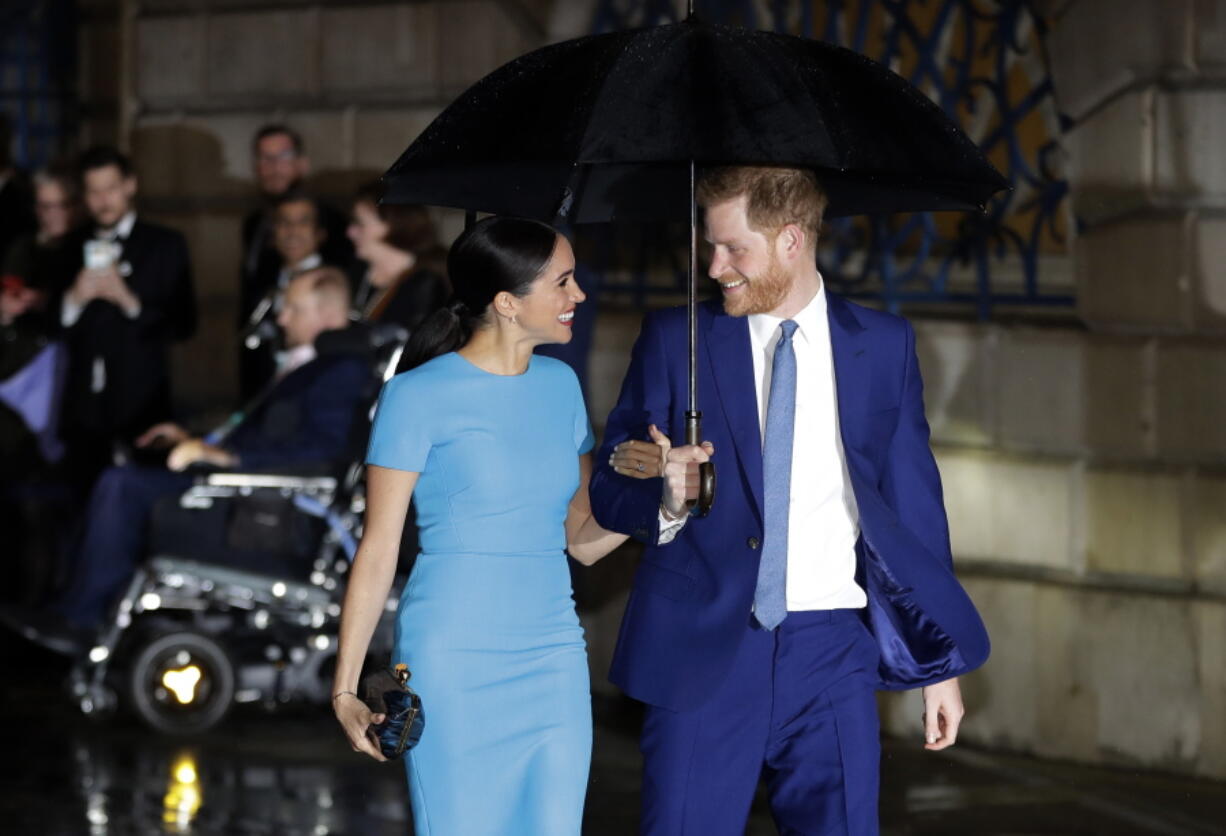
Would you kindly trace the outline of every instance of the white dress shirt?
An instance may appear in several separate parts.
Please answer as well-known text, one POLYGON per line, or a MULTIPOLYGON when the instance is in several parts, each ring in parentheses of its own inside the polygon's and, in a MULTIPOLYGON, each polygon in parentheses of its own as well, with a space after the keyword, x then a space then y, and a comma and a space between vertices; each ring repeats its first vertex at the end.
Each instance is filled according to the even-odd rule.
MULTIPOLYGON (((855 544, 859 535, 859 517, 842 446, 838 419, 837 398, 825 292, 822 287, 810 303, 793 318, 798 327, 793 338, 797 369, 795 417, 790 495, 786 592, 788 611, 865 607, 866 595, 854 578, 856 566, 855 544)), ((774 352, 781 335, 781 318, 765 314, 752 314, 748 318, 761 437, 764 439, 774 352)), ((660 544, 670 542, 685 523, 685 517, 671 524, 661 516, 660 544)))

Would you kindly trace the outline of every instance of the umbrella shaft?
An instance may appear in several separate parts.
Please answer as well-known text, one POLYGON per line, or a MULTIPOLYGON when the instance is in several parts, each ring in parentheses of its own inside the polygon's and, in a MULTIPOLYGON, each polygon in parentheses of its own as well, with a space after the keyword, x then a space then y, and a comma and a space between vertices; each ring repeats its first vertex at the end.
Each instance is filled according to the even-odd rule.
POLYGON ((696 305, 696 283, 697 279, 696 258, 697 242, 696 238, 697 220, 695 181, 695 162, 690 159, 690 209, 691 219, 688 276, 688 323, 689 329, 688 410, 693 413, 698 409, 696 391, 697 316, 696 305))

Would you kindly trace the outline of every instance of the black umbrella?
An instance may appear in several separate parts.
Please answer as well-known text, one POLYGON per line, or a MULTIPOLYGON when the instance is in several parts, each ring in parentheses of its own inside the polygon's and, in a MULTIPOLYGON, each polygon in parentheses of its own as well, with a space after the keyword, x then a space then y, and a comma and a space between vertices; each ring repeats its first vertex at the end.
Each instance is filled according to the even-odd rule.
MULTIPOLYGON (((1007 182, 943 111, 909 83, 880 64, 847 49, 794 36, 705 23, 691 17, 682 23, 580 38, 544 47, 514 60, 481 79, 450 105, 407 149, 385 175, 385 201, 421 203, 575 223, 674 218, 691 220, 691 358, 687 443, 701 438, 695 388, 694 248, 693 165, 772 164, 815 169, 830 199, 827 216, 908 211, 978 209, 1007 182)), ((707 468, 701 507, 709 507, 714 472, 707 468)))

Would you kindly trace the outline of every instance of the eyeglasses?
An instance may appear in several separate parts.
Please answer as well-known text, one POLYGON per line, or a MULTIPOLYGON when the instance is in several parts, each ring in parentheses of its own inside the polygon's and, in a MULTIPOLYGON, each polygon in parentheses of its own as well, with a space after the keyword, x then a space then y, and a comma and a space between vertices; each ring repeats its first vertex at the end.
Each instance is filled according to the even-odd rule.
POLYGON ((299 156, 296 152, 290 149, 275 153, 261 153, 256 155, 257 162, 262 163, 270 163, 289 162, 294 160, 299 156))

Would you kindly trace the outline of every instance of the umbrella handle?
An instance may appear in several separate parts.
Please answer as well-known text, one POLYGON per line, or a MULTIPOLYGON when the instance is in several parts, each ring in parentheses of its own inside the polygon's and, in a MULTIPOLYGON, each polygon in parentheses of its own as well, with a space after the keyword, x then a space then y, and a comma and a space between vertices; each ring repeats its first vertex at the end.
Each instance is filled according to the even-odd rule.
MULTIPOLYGON (((715 493, 716 479, 714 463, 708 461, 699 465, 699 489, 697 498, 687 500, 687 505, 691 513, 698 516, 706 516, 713 506, 715 493)), ((686 445, 700 445, 702 436, 702 411, 686 411, 686 445)))

